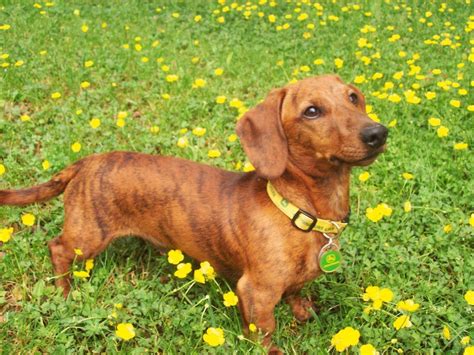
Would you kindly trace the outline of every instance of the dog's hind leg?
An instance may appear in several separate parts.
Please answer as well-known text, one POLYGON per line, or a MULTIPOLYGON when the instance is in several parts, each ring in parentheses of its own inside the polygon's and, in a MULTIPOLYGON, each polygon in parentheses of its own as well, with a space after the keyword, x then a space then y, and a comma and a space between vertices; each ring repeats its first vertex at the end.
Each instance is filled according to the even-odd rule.
POLYGON ((63 237, 62 235, 50 241, 48 244, 50 252, 52 264, 54 269, 55 278, 55 285, 63 289, 63 294, 66 299, 71 287, 71 282, 70 269, 75 257, 74 250, 66 247, 63 241, 63 237))

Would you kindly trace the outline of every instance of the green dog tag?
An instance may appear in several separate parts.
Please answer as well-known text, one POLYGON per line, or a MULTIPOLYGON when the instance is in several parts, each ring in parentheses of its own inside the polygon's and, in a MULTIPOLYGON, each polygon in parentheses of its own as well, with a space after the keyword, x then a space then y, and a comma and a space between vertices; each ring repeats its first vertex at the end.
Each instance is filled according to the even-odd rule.
POLYGON ((341 261, 342 257, 341 253, 337 250, 329 250, 324 252, 323 252, 320 258, 319 262, 321 270, 327 273, 330 273, 336 271, 341 265, 341 261))

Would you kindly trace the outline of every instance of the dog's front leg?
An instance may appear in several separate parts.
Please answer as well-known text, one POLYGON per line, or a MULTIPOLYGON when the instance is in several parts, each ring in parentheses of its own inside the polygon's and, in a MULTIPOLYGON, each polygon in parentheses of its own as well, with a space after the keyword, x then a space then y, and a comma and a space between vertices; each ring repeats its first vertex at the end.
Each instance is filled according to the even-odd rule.
POLYGON ((244 334, 249 335, 249 325, 254 324, 257 328, 259 333, 263 335, 263 345, 269 348, 269 354, 278 354, 282 353, 279 349, 271 345, 271 336, 275 329, 276 323, 274 316, 274 308, 281 298, 283 291, 279 289, 277 285, 270 285, 266 281, 259 280, 257 281, 252 279, 251 275, 245 274, 239 280, 237 284, 237 294, 239 298, 239 307, 241 314, 244 334))

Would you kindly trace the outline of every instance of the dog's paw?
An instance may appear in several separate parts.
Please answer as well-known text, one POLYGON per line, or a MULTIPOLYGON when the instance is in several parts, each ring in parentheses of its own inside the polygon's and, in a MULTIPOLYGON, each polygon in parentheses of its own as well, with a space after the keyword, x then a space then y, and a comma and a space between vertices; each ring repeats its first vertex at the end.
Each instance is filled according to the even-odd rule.
POLYGON ((296 319, 300 322, 304 322, 311 318, 312 314, 310 310, 316 311, 316 308, 314 304, 311 300, 304 298, 299 297, 295 297, 291 300, 290 307, 291 305, 291 310, 296 319))

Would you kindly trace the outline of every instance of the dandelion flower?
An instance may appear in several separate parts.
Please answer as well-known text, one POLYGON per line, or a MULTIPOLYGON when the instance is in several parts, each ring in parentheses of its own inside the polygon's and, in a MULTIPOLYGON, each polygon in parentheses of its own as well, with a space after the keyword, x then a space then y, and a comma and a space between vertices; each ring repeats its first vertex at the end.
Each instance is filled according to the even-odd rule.
POLYGON ((90 82, 86 81, 82 82, 81 82, 80 86, 82 89, 86 89, 90 87, 90 82))
POLYGON ((352 327, 346 327, 333 336, 331 340, 331 345, 336 348, 337 352, 342 352, 349 348, 350 346, 354 346, 358 344, 360 336, 360 332, 352 327))
POLYGON ((412 324, 408 315, 401 315, 403 316, 399 316, 394 322, 393 325, 396 330, 401 330, 399 329, 407 328, 412 326, 412 324))
POLYGON ((88 60, 84 62, 84 67, 89 68, 93 66, 94 64, 95 63, 91 60, 88 60))
POLYGON ((178 265, 180 262, 184 260, 184 256, 181 250, 175 249, 177 250, 172 250, 168 251, 168 262, 174 265, 178 265))
POLYGON ((24 114, 20 116, 20 120, 24 122, 32 120, 31 119, 31 117, 29 115, 25 114, 24 114))
POLYGON ((359 178, 359 181, 363 182, 367 181, 370 177, 371 176, 369 172, 365 171, 366 172, 361 173, 358 178, 359 178))
POLYGON ((71 145, 71 149, 74 153, 78 153, 81 149, 81 144, 78 142, 76 142, 71 145))
POLYGON ((412 180, 414 178, 413 174, 406 172, 405 171, 402 175, 402 177, 406 180, 412 180))
POLYGON ((238 297, 237 296, 234 292, 231 291, 224 294, 223 293, 224 305, 227 307, 229 307, 237 305, 238 301, 238 297))
POLYGON ((418 310, 420 305, 416 303, 411 299, 410 299, 403 301, 399 301, 397 304, 397 309, 399 309, 401 311, 416 312, 414 311, 418 310))
POLYGON ((120 323, 119 325, 118 323, 115 333, 115 335, 121 339, 127 341, 131 339, 136 336, 135 335, 134 326, 130 323, 120 323))
POLYGON ((214 269, 210 264, 208 261, 205 261, 200 263, 200 269, 204 276, 206 276, 207 279, 212 280, 215 278, 216 274, 214 269))
POLYGON ((257 332, 257 327, 254 323, 250 323, 249 326, 249 331, 253 333, 257 332))
POLYGON ((437 133, 438 137, 443 138, 448 136, 449 132, 449 128, 448 128, 444 126, 440 126, 437 130, 437 133))
POLYGON ((224 73, 224 69, 220 68, 218 68, 214 70, 214 73, 216 76, 220 76, 224 73))
POLYGON ((189 144, 187 137, 180 137, 177 142, 177 146, 181 148, 184 148, 188 146, 189 144))
POLYGON ((226 96, 219 96, 217 97, 216 98, 216 103, 221 104, 225 103, 226 99, 226 96))
POLYGON ((216 347, 224 344, 225 340, 224 333, 224 331, 220 328, 209 327, 206 332, 203 336, 203 340, 209 345, 213 347, 216 347))
POLYGON ((192 130, 193 135, 200 137, 204 135, 206 133, 206 129, 201 127, 197 127, 192 130))
POLYGON ((82 250, 79 248, 74 248, 74 251, 75 255, 80 256, 84 255, 83 254, 82 250))
POLYGON ((11 236, 14 230, 11 226, 10 228, 4 228, 0 229, 0 242, 6 243, 7 242, 11 239, 11 236))
POLYGON ((459 142, 461 143, 455 143, 454 146, 454 150, 464 150, 468 149, 468 144, 463 142, 459 142))
POLYGON ((6 170, 5 166, 2 164, 0 164, 0 175, 1 177, 4 173, 5 175, 6 170))
POLYGON ((35 222, 35 218, 36 219, 34 215, 30 213, 25 213, 27 214, 22 215, 21 219, 23 224, 26 226, 33 226, 35 222))
POLYGON ((216 149, 213 149, 208 151, 208 157, 211 158, 217 158, 221 156, 221 152, 220 151, 216 149))
POLYGON ((101 123, 100 119, 96 118, 92 118, 89 123, 90 125, 93 129, 97 129, 101 124, 101 123))
POLYGON ((360 347, 360 355, 379 355, 379 353, 376 349, 372 344, 365 344, 360 347))
POLYGON ((337 68, 339 69, 343 67, 344 61, 340 58, 336 58, 334 61, 334 63, 336 67, 337 68))
POLYGON ((192 267, 191 263, 181 263, 177 265, 177 269, 174 274, 176 277, 180 278, 184 278, 192 271, 192 267))
POLYGON ((470 290, 468 290, 464 296, 464 298, 469 305, 474 305, 474 291, 470 290))
POLYGON ((74 271, 73 274, 74 277, 81 278, 86 278, 90 277, 90 276, 89 272, 85 271, 74 271))
POLYGON ((93 269, 94 265, 94 259, 87 259, 85 265, 85 269, 87 272, 93 269))
POLYGON ((441 122, 442 121, 438 118, 437 118, 432 117, 428 119, 428 124, 433 127, 435 127, 440 126, 441 122))
POLYGON ((200 78, 196 79, 192 85, 193 88, 201 88, 206 86, 206 81, 203 79, 200 78))
POLYGON ((450 340, 451 338, 451 334, 449 328, 446 326, 444 326, 442 332, 443 336, 446 340, 450 340))
POLYGON ((170 83, 175 82, 180 79, 179 78, 177 75, 171 74, 166 76, 166 81, 170 83))
POLYGON ((199 269, 198 269, 194 271, 194 280, 199 283, 204 284, 205 284, 206 281, 204 276, 201 270, 199 269))
POLYGON ((52 100, 53 99, 57 99, 61 98, 61 93, 57 92, 53 92, 51 95, 52 100))

